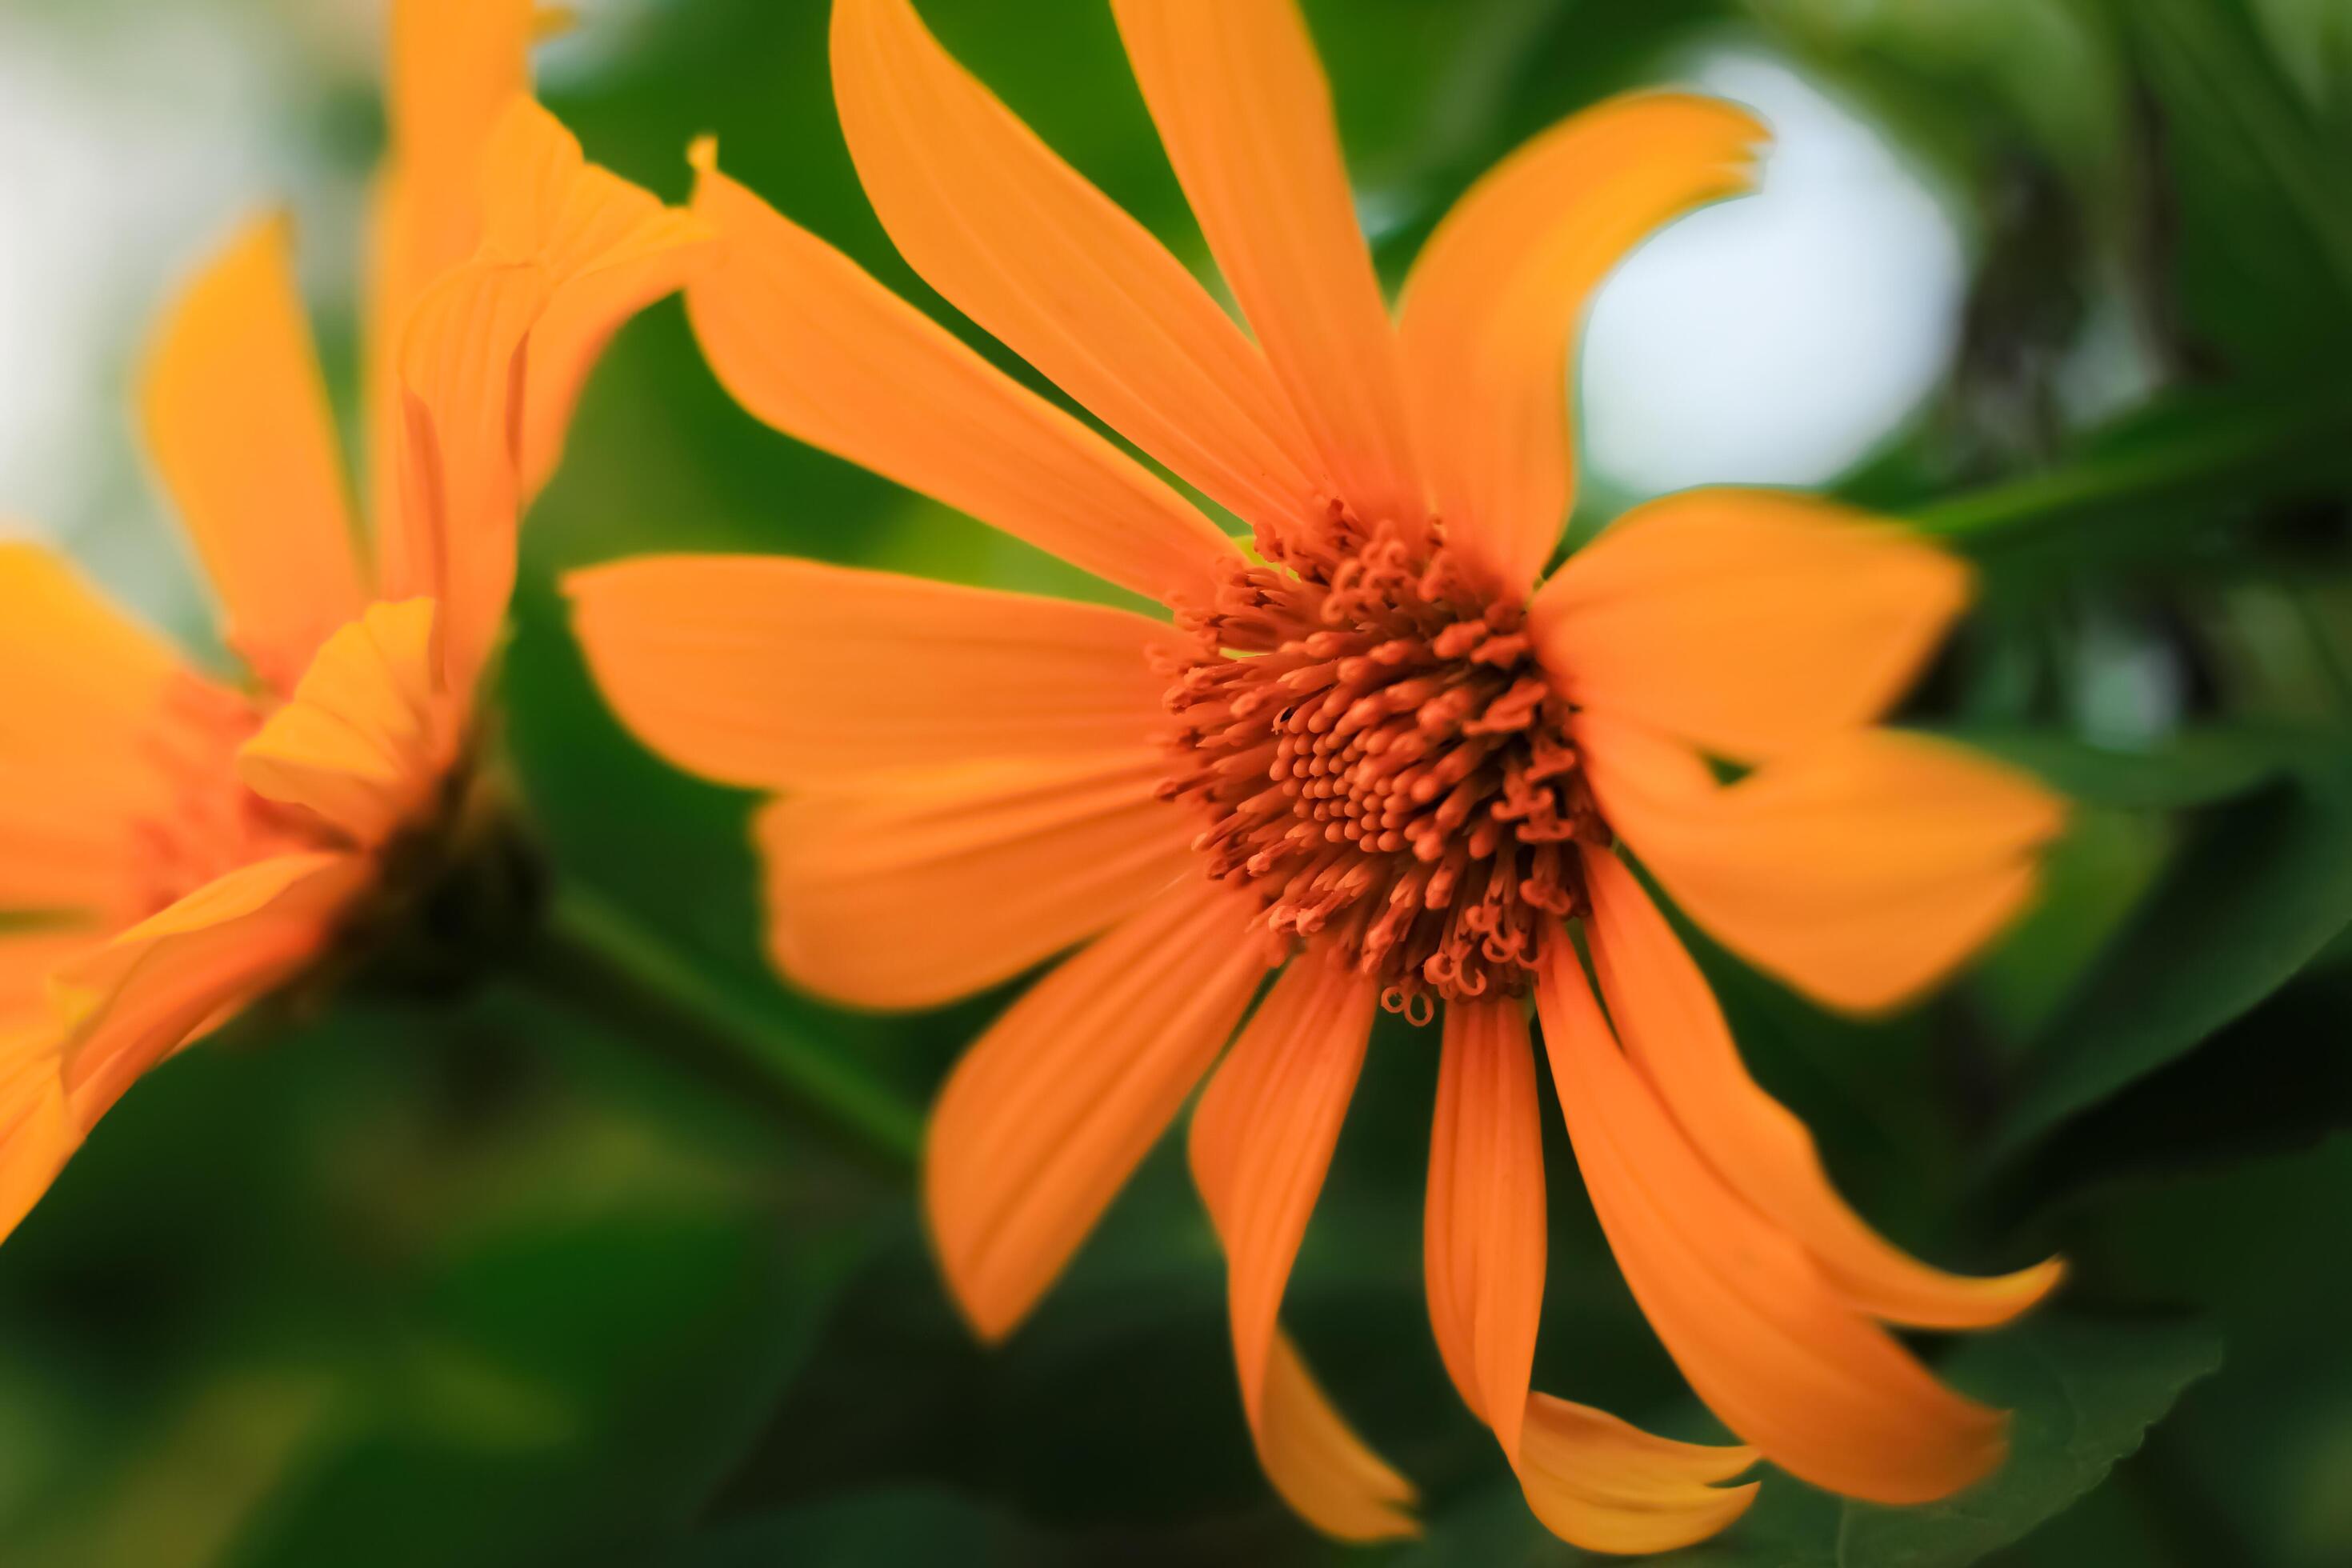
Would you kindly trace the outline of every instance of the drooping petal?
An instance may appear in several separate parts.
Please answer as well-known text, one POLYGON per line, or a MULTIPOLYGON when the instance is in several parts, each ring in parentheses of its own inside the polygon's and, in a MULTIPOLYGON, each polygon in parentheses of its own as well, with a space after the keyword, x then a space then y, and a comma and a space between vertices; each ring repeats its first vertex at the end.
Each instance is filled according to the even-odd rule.
MULTIPOLYGON (((401 542, 390 527, 400 500, 398 451, 404 416, 398 380, 402 336, 410 311, 438 278, 473 255, 481 235, 479 184, 482 152, 493 129, 516 95, 527 89, 536 0, 394 0, 390 8, 385 106, 389 148, 373 203, 363 344, 372 517, 379 531, 379 545, 395 549, 401 542)), ((394 591, 415 591, 412 581, 394 591)))
POLYGON ((1389 518, 1418 525, 1426 505, 1414 466, 1396 337, 1359 223, 1325 77, 1296 0, 1115 0, 1114 12, 1146 101, 1216 261, 1343 498, 1369 522, 1389 518))
POLYGON ((1585 857, 1593 910, 1589 928, 1593 963, 1620 1037, 1693 1143, 1733 1191, 1814 1255, 1828 1277, 1857 1307, 1883 1319, 1922 1327, 1978 1328, 2003 1322, 2033 1305, 2056 1284, 2063 1268, 2055 1259, 2004 1277, 1978 1279, 1948 1274, 1919 1263, 1876 1234, 1837 1195, 1804 1125, 1750 1078, 1704 976, 1631 871, 1606 851, 1585 857))
POLYGON ((1692 917, 1740 955, 1832 1005, 1864 1011, 1892 1007, 1935 985, 1980 949, 2030 901, 2038 885, 2039 854, 2064 826, 2065 804, 2023 774, 1945 740, 1885 730, 1853 731, 1763 766, 1735 784, 1722 786, 1691 752, 1640 727, 1588 712, 1576 724, 1595 795, 1612 826, 1692 917))
POLYGON ((1193 1175, 1227 1258, 1229 1309, 1244 1412, 1267 1476, 1301 1516, 1340 1539, 1377 1541, 1416 1532, 1402 1507, 1412 1500, 1412 1488, 1359 1439, 1329 1405, 1277 1326, 1280 1303, 1364 1058, 1379 995, 1378 984, 1311 954, 1289 965, 1266 995, 1209 1084, 1193 1116, 1188 1148, 1193 1175))
POLYGON ((1140 447, 1247 521, 1279 525, 1313 521, 1334 491, 1309 438, 1265 358, 1195 279, 1154 237, 1061 160, 935 42, 907 0, 837 0, 833 11, 832 55, 837 109, 866 196, 902 254, 948 300, 1140 447))
POLYGON ((425 805, 452 759, 457 739, 455 710, 432 663, 435 606, 429 599, 375 605, 330 638, 287 702, 237 753, 237 774, 257 795, 307 809, 361 845, 377 846, 425 805))
POLYGON ((1568 391, 1581 319, 1597 287, 1624 256, 1657 228, 1697 205, 1747 190, 1763 130, 1745 110, 1712 99, 1655 92, 1617 99, 1588 109, 1533 140, 1484 176, 1446 216, 1415 261, 1404 290, 1400 326, 1411 406, 1426 479, 1451 540, 1485 563, 1503 589, 1523 591, 1545 564, 1564 523, 1572 489, 1573 436, 1568 391))
POLYGON ((521 495, 520 450, 528 337, 551 295, 550 276, 536 264, 477 261, 452 271, 424 297, 410 318, 402 366, 401 499, 396 528, 405 543, 385 554, 385 593, 398 598, 430 597, 438 603, 437 633, 442 678, 452 691, 470 692, 495 645, 514 584, 521 495))
POLYGON ((1234 547, 1192 505, 1095 432, 1009 377, 840 254, 716 170, 707 143, 693 210, 723 237, 715 259, 688 286, 686 303, 698 340, 717 376, 750 412, 778 429, 884 475, 1137 592, 1165 600, 1186 595, 1204 603, 1234 547))
POLYGON ((227 641, 262 679, 281 692, 289 689, 331 630, 357 614, 365 599, 339 444, 290 260, 290 226, 281 215, 251 220, 180 296, 163 320, 145 363, 140 398, 145 437, 157 469, 221 601, 227 641))
POLYGON ((1507 1455, 1516 1456, 1527 1404, 1546 1270, 1546 1199, 1531 1040, 1517 1000, 1446 1005, 1425 1212, 1424 1264, 1432 1324, 1445 1366, 1465 1403, 1494 1429, 1507 1455))
POLYGON ((975 1330, 992 1340, 1009 1332, 1047 1289, 1217 1056, 1265 971, 1265 955, 1245 937, 1253 905, 1223 887, 1202 879, 1171 889, 1062 964, 1021 997, 965 1054, 949 1078, 931 1115, 922 1178, 927 1217, 950 1291, 975 1330))
POLYGON ((1093 755, 952 765, 847 792, 803 793, 772 804, 761 813, 754 834, 765 867, 770 951, 780 970, 810 991, 846 1005, 889 1008, 928 1007, 1006 980, 1114 923, 1198 867, 1190 845, 1198 826, 1192 815, 1154 797, 1168 763, 1162 750, 1150 746, 1093 755))
POLYGON ((681 287, 710 250, 710 231, 689 213, 666 206, 651 194, 584 158, 577 139, 529 95, 517 94, 493 129, 482 156, 481 203, 486 223, 482 255, 492 259, 539 264, 552 281, 548 305, 530 337, 521 438, 525 499, 536 494, 560 461, 567 426, 589 373, 615 331, 639 311, 681 287))
POLYGON ((1560 1538, 1588 1550, 1623 1552, 1660 1552, 1706 1538, 1739 1517, 1758 1487, 1720 1488, 1755 1462, 1748 1448, 1681 1443, 1651 1436, 1601 1411, 1529 1391, 1546 1268, 1545 1194, 1533 1046, 1519 1002, 1448 1005, 1433 1138, 1425 1238, 1426 1276, 1432 1320, 1444 1361, 1465 1403, 1493 1427, 1535 1514, 1560 1538))
POLYGON ((1546 1044, 1580 1171, 1610 1245, 1642 1310, 1699 1396, 1735 1433, 1798 1478, 1845 1495, 1885 1503, 1916 1503, 1946 1497, 1990 1473, 2005 1453, 2005 1416, 1944 1388, 1891 1335, 1855 1310, 1809 1252, 1728 1189, 1660 1100, 1658 1091, 1616 1045, 1568 942, 1550 942, 1537 992, 1546 1044))
POLYGON ((132 1081, 202 1030, 212 1026, 311 961, 330 936, 334 921, 368 878, 367 864, 355 855, 322 852, 284 855, 251 863, 215 880, 58 970, 53 994, 66 1034, 62 1081, 75 1121, 86 1131, 132 1081))
POLYGON ((1713 489, 1684 492, 1637 507, 1566 563, 1533 599, 1529 625, 1540 654, 1562 692, 1577 704, 1670 733, 1721 756, 1749 762, 1783 755, 1877 719, 1904 693, 1970 596, 1971 573, 1958 559, 1895 525, 1811 497, 1754 489, 1713 489))
POLYGON ((1151 674, 1152 651, 1176 646, 1169 627, 1124 611, 774 557, 652 557, 586 570, 567 577, 576 631, 600 688, 627 726, 675 764, 725 784, 785 789, 826 788, 883 772, 990 758, 1078 756, 1134 748, 1164 727, 1163 679, 1151 674))

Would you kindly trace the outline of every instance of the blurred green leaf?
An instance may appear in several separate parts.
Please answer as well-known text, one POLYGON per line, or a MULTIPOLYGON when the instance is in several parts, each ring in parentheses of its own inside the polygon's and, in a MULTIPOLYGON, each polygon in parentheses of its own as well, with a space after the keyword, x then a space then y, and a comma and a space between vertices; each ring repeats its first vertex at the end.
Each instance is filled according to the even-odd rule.
POLYGON ((2075 1113, 2189 1049, 2284 984, 2352 921, 2352 783, 2330 776, 2305 778, 2231 805, 2201 823, 2171 869, 2047 1032, 2052 1045, 2035 1062, 1996 1135, 1995 1157, 2009 1159, 2075 1113))
POLYGON ((2144 750, 2119 750, 2053 731, 1960 725, 1938 731, 2032 773, 2075 803, 2129 809, 2179 809, 2213 804, 2244 795, 2274 781, 2294 760, 2313 755, 2317 738, 2265 727, 2212 725, 2186 730, 2144 750))
POLYGON ((946 1491, 912 1488, 877 1491, 804 1503, 735 1522, 702 1536, 669 1562, 673 1568, 929 1568, 952 1563, 960 1568, 1030 1568, 1037 1560, 1014 1526, 977 1502, 946 1491))

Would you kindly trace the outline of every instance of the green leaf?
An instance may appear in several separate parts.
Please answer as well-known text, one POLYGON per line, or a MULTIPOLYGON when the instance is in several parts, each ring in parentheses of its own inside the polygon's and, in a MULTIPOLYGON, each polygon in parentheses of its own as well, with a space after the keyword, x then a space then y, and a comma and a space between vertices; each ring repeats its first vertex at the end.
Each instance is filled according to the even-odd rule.
POLYGON ((923 1568, 948 1562, 977 1568, 1004 1568, 1035 1560, 1019 1545, 1019 1533, 1010 1522, 972 1501, 946 1490, 910 1488, 878 1490, 776 1509, 708 1532, 673 1560, 676 1568, 923 1568))
POLYGON ((1938 731, 2035 774, 2074 802, 2117 808, 2169 810, 2205 805, 2243 795, 2274 782, 2295 758, 2312 752, 2313 741, 2296 732, 2262 726, 2215 724, 2184 731, 2148 749, 2127 750, 2101 746, 2053 731, 1967 726, 1938 731))
POLYGON ((2008 1160, 2074 1114, 2189 1050, 2284 984, 2352 921, 2352 786, 2336 779, 2310 778, 2243 799, 2203 822, 2157 889, 2047 1032, 2052 1047, 2036 1058, 1993 1143, 1995 1158, 2008 1160))

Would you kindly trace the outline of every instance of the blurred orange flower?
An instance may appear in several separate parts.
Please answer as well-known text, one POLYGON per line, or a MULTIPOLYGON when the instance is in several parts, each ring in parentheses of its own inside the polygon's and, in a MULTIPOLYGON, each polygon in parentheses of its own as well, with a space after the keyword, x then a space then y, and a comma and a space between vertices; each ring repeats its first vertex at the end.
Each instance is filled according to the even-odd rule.
POLYGON ((1279 0, 1114 0, 1144 97, 1253 341, 1161 245, 1068 167, 936 44, 906 0, 835 0, 831 47, 839 113, 862 183, 898 247, 934 288, 1136 446, 1253 530, 1252 555, 1146 467, 1006 375, 715 169, 707 145, 696 209, 721 237, 687 302, 716 373, 755 415, 1170 606, 1175 619, 789 561, 677 557, 614 564, 573 578, 578 628, 608 699, 649 745, 705 777, 786 794, 760 816, 775 961, 811 990, 853 1005, 919 1007, 983 989, 1084 942, 998 1019, 950 1075, 930 1122, 924 1192, 948 1284, 980 1333, 1001 1337, 1032 1307, 1222 1053, 1192 1122, 1192 1168, 1225 1249, 1242 1402, 1269 1478, 1307 1519, 1351 1540, 1409 1533, 1411 1489, 1342 1424, 1276 1323, 1285 1287, 1382 1004, 1444 1025, 1425 1227, 1428 1303, 1444 1363, 1551 1530, 1601 1551, 1661 1551, 1722 1529, 1756 1489, 1726 1486, 1760 1455, 1826 1489, 1890 1503, 1944 1497, 1999 1463, 2005 1418, 1942 1387, 1883 1324, 1973 1329, 2013 1317, 2053 1286, 2054 1263, 1992 1280, 1940 1274, 1893 1248, 1832 1190, 1806 1131, 1748 1078, 1710 992, 1622 850, 1729 947, 1812 995, 1854 1009, 1892 1006, 1948 974, 2027 901, 2063 807, 2034 784, 1948 743, 1875 728, 1970 595, 1964 567, 1896 527, 1801 496, 1717 489, 1648 503, 1548 576, 1572 487, 1567 371, 1585 303, 1623 254, 1677 214, 1746 188, 1761 127, 1727 103, 1662 92, 1604 102, 1539 137, 1475 185, 1423 249, 1392 321, 1359 230, 1322 73, 1297 10, 1279 0), (1546 1257, 1531 994, 1586 1186, 1636 1298, 1698 1394, 1750 1449, 1672 1443, 1529 1387, 1546 1257))
POLYGON ((256 999, 319 964, 435 872, 467 812, 477 684, 493 650, 513 582, 519 510, 552 464, 568 412, 596 352, 625 317, 674 287, 706 234, 698 223, 582 159, 578 143, 527 96, 526 51, 534 12, 523 0, 406 0, 394 10, 391 163, 383 189, 368 323, 375 560, 362 560, 327 397, 290 268, 289 225, 275 216, 248 223, 167 312, 145 365, 139 402, 150 452, 221 604, 225 636, 252 679, 217 680, 106 603, 59 557, 31 544, 0 545, 0 1237, 19 1222, 98 1120, 140 1074, 256 999))

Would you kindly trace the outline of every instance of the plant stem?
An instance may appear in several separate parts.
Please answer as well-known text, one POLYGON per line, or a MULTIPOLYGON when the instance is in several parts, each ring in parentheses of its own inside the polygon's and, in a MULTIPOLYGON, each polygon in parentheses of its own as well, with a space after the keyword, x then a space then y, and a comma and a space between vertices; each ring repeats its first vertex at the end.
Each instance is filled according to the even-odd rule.
POLYGON ((536 939, 520 958, 519 978, 541 995, 603 1026, 628 1028, 666 1059, 734 1098, 766 1103, 794 1119, 822 1128, 871 1160, 902 1171, 915 1163, 921 1138, 922 1113, 895 1089, 778 1023, 684 960, 622 912, 574 884, 556 892, 536 939))

